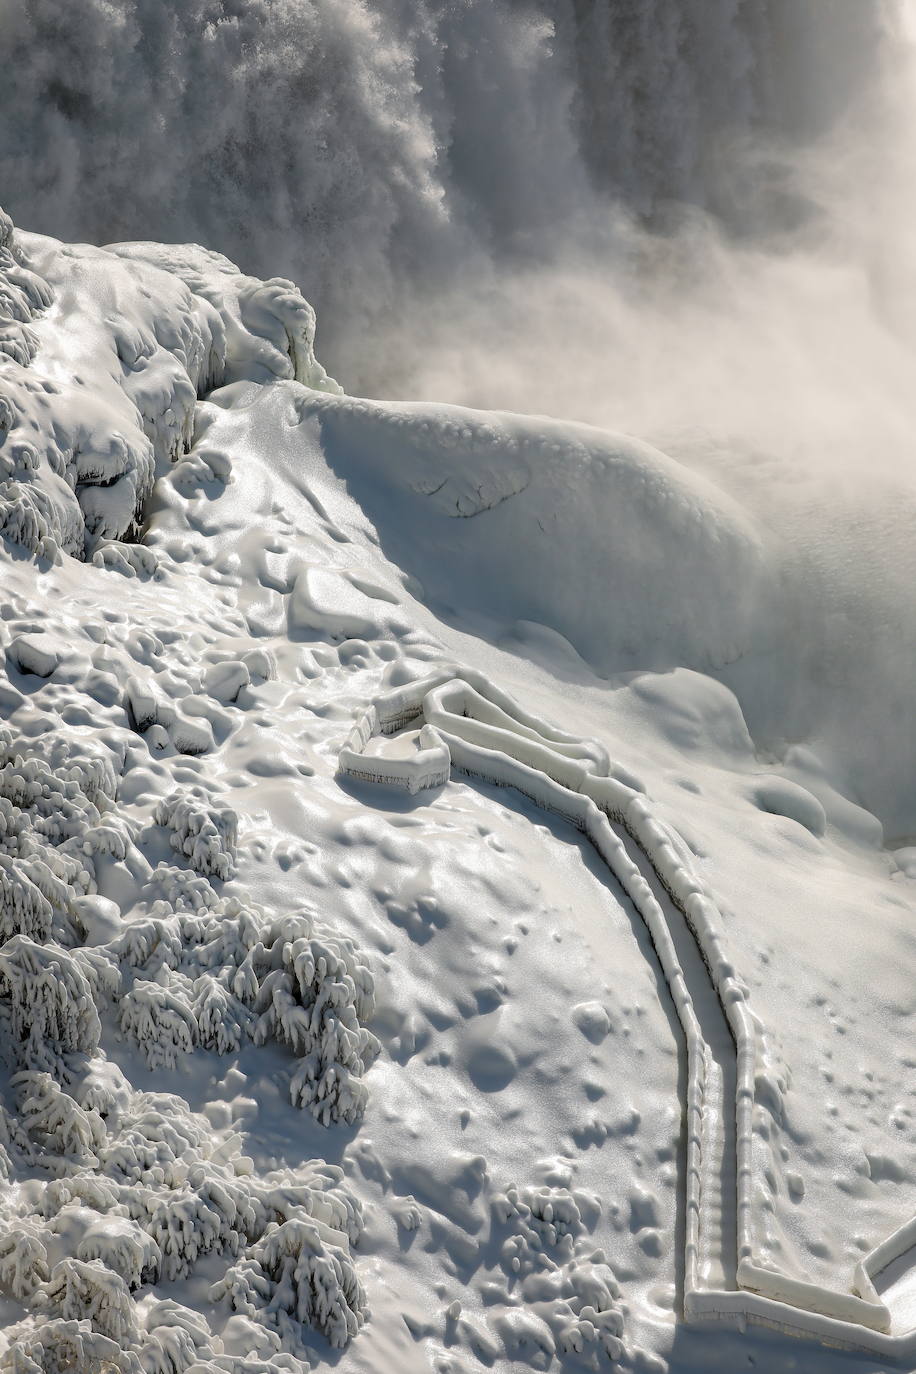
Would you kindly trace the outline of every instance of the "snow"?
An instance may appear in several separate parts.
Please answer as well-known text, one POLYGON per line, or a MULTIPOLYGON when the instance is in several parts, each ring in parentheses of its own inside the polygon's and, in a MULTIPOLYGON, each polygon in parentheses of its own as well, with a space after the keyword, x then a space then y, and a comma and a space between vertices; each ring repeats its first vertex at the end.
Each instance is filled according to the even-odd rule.
MULTIPOLYGON (((911 1357, 916 1113, 909 1090, 913 892, 907 829, 885 850, 881 825, 813 734, 766 753, 752 735, 756 690, 729 670, 785 647, 782 550, 736 498, 649 445, 582 425, 432 404, 361 401, 342 394, 314 358, 314 313, 287 281, 258 282, 203 248, 146 244, 72 248, 3 224, 5 279, 24 321, 0 368, 0 465, 8 460, 0 762, 0 1011, 4 1028, 0 1275, 6 1367, 299 1373, 332 1357, 343 1374, 380 1370, 732 1370, 743 1362, 827 1370, 836 1345, 863 1371, 911 1357)), ((817 694, 801 670, 791 691, 817 694)))

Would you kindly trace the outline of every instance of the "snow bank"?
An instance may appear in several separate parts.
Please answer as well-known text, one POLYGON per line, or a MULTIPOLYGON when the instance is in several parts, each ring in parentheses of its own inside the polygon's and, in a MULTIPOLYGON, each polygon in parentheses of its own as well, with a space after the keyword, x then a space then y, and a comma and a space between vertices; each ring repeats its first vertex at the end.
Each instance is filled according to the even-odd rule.
POLYGON ((296 401, 302 424, 317 419, 327 459, 374 522, 389 559, 418 578, 430 606, 457 606, 492 621, 534 620, 558 630, 600 673, 683 664, 708 672, 746 653, 758 637, 774 585, 765 544, 735 502, 649 446, 581 426, 431 405, 399 405, 309 396, 296 401))

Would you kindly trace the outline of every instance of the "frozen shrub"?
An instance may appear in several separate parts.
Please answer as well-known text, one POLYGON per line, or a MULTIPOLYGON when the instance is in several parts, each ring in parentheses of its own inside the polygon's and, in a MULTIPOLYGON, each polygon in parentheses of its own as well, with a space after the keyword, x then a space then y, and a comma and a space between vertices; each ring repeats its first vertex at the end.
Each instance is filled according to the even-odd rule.
POLYGON ((50 937, 52 924, 53 910, 50 902, 34 880, 35 864, 14 858, 0 852, 0 938, 7 940, 19 933, 43 942, 50 937))
POLYGON ((349 1253, 336 1243, 332 1232, 316 1221, 294 1218, 270 1229, 210 1292, 213 1300, 228 1299, 234 1310, 253 1317, 264 1314, 283 1336, 291 1318, 296 1324, 317 1327, 334 1347, 344 1347, 360 1328, 367 1314, 366 1297, 349 1253))
POLYGON ((30 1067, 53 1067, 58 1063, 60 1054, 70 1051, 92 1052, 97 1049, 101 1028, 89 981, 76 959, 58 946, 37 944, 23 935, 17 935, 0 947, 0 998, 8 1005, 13 1054, 30 1067))
POLYGON ((223 1054, 237 1051, 244 1037, 249 1033, 254 1021, 253 1014, 246 1006, 211 975, 203 975, 196 980, 193 1009, 196 1020, 199 1043, 204 1047, 223 1054))
POLYGON ((5 1292, 20 1300, 28 1299, 48 1277, 47 1250, 39 1228, 34 1221, 24 1217, 6 1225, 0 1233, 0 1286, 5 1292))
POLYGON ((121 1002, 119 1021, 122 1031, 131 1037, 143 1053, 150 1068, 174 1068, 180 1059, 191 1052, 197 1042, 197 1025, 193 1013, 184 999, 169 988, 157 982, 137 981, 121 1002))
MULTIPOLYGON (((121 1277, 130 1289, 137 1288, 141 1283, 157 1281, 161 1266, 161 1253, 154 1237, 144 1230, 132 1218, 116 1215, 96 1217, 85 1228, 77 1249, 77 1258, 81 1260, 98 1260, 121 1277)), ((63 1209, 58 1218, 66 1219, 68 1209, 63 1209)))
POLYGON ((146 1328, 141 1355, 144 1374, 183 1374, 191 1365, 200 1370, 199 1360, 211 1352, 211 1334, 205 1319, 199 1314, 171 1300, 154 1303, 146 1315, 146 1328))
POLYGON ((128 1346, 136 1340, 137 1332, 133 1306, 124 1280, 99 1261, 84 1261, 69 1256, 54 1266, 49 1279, 37 1295, 36 1306, 56 1313, 66 1320, 88 1320, 93 1330, 123 1346, 128 1346))
POLYGON ((179 790, 172 793, 160 802, 155 813, 156 822, 172 830, 171 841, 172 847, 185 856, 200 875, 214 874, 221 879, 229 879, 233 874, 237 824, 235 813, 228 809, 216 810, 209 809, 203 800, 179 790))
POLYGON ((42 943, 53 936, 71 944, 74 938, 73 912, 76 903, 92 888, 94 880, 91 853, 110 853, 123 858, 130 843, 130 833, 124 823, 105 813, 110 809, 117 786, 111 758, 87 752, 86 745, 62 732, 27 745, 42 756, 30 755, 23 742, 14 741, 9 729, 0 729, 0 937, 7 939, 18 933, 42 943))
MULTIPOLYGON (((291 1082, 291 1100, 309 1108, 322 1125, 341 1120, 353 1122, 363 1114, 367 1093, 360 1079, 379 1051, 378 1040, 360 1023, 371 1016, 375 1007, 372 974, 350 941, 312 934, 311 921, 301 917, 275 923, 248 957, 247 965, 259 980, 254 1006, 260 1016, 255 1031, 256 1044, 273 1037, 289 1047, 300 1059, 291 1082)), ((235 985, 242 986, 246 969, 244 964, 235 985)))
POLYGON ((40 1150, 40 1160, 45 1167, 69 1168, 88 1163, 97 1164, 96 1151, 104 1144, 106 1137, 105 1125, 97 1112, 84 1110, 47 1072, 25 1071, 14 1076, 12 1082, 17 1091, 21 1121, 24 1129, 40 1150))
POLYGON ((177 967, 182 954, 181 934, 176 920, 152 917, 145 919, 132 921, 113 944, 113 953, 132 968, 143 968, 149 975, 163 968, 172 969, 177 967))
POLYGON ((229 1221, 235 1219, 236 1208, 227 1192, 218 1199, 225 1204, 224 1210, 212 1205, 213 1197, 206 1197, 197 1192, 186 1191, 180 1194, 173 1193, 158 1199, 150 1206, 145 1225, 161 1252, 161 1273, 166 1282, 189 1275, 199 1257, 234 1241, 237 1247, 237 1234, 229 1221))
POLYGON ((22 1334, 11 1333, 11 1344, 0 1359, 0 1370, 5 1374, 87 1374, 143 1374, 136 1353, 123 1350, 116 1342, 94 1330, 89 1321, 51 1319, 22 1334))

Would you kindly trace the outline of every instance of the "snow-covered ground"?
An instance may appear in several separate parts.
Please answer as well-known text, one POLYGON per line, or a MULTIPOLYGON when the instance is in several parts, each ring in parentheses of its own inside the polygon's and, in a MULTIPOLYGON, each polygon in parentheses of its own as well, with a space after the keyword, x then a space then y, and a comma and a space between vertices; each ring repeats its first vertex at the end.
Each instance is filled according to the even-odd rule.
POLYGON ((913 1087, 915 849, 907 845, 906 735, 889 758, 884 705, 863 709, 859 679, 820 683, 791 650, 804 583, 780 545, 733 496, 650 446, 582 425, 439 406, 347 398, 313 358, 314 314, 290 282, 252 280, 204 249, 132 243, 101 251, 18 232, 0 219, 0 503, 3 549, 0 811, 0 1014, 3 1020, 2 1369, 263 1374, 331 1364, 341 1371, 601 1370, 871 1369, 914 1357, 906 1335, 916 1324, 916 1092, 913 1087), (804 699, 825 709, 784 748, 755 744, 746 721, 804 699), (889 779, 894 850, 873 812, 889 779))

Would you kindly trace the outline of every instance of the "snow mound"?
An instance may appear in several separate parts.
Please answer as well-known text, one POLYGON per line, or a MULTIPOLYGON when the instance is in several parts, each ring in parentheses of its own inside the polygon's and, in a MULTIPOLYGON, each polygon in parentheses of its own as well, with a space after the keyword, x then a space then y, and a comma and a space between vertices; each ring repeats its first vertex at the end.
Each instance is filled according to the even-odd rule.
POLYGON ((602 674, 637 666, 658 668, 684 664, 709 671, 742 656, 754 642, 773 590, 766 545, 738 505, 712 485, 644 443, 578 425, 428 404, 390 404, 314 395, 296 401, 301 424, 318 425, 326 459, 376 525, 388 558, 417 578, 431 607, 499 621, 535 620, 559 632, 602 674))

